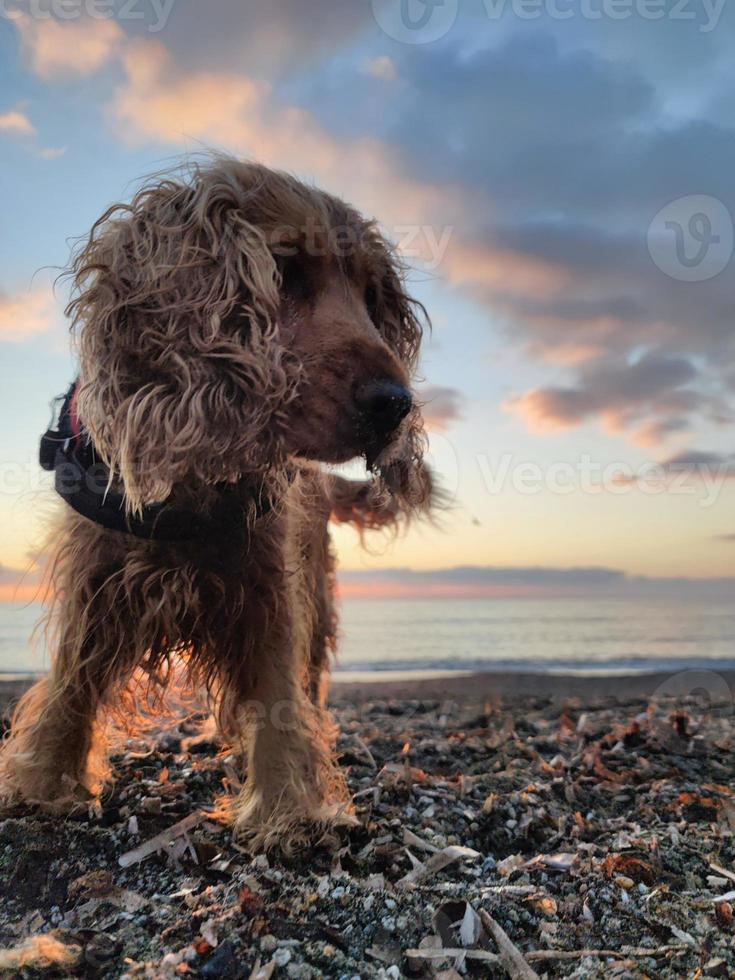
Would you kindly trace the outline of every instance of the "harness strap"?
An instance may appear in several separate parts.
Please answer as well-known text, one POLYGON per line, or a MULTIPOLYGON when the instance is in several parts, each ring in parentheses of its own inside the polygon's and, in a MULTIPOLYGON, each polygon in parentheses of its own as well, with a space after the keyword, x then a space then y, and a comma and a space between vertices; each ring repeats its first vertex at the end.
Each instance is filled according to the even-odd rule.
MULTIPOLYGON (((222 487, 224 495, 215 514, 208 515, 175 507, 167 501, 146 506, 140 515, 130 515, 126 510, 124 494, 109 488, 109 470, 98 456, 88 434, 79 421, 76 409, 77 379, 63 397, 56 429, 51 426, 41 438, 39 460, 43 469, 55 473, 55 490, 76 513, 107 529, 129 534, 141 539, 172 542, 199 539, 225 527, 231 527, 242 504, 235 488, 229 485, 222 487)), ((259 519, 273 509, 270 499, 258 496, 256 515, 259 519)))

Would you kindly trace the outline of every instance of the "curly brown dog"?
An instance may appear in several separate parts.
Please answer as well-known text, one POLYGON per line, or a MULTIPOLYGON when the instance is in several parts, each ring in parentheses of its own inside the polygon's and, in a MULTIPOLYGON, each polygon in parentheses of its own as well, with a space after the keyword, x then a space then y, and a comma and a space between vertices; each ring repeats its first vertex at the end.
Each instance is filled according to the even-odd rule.
POLYGON ((74 291, 68 310, 79 347, 80 377, 65 405, 55 464, 57 489, 66 499, 62 526, 55 531, 52 579, 54 654, 50 672, 21 699, 0 756, 0 793, 5 800, 41 802, 61 810, 99 791, 107 772, 101 718, 120 702, 134 672, 142 669, 153 684, 165 684, 173 661, 182 658, 193 681, 210 691, 222 731, 246 755, 247 779, 232 808, 235 831, 255 848, 291 847, 313 838, 349 812, 349 797, 334 755, 334 727, 324 707, 323 688, 335 642, 334 565, 328 531, 329 516, 365 528, 395 527, 430 510, 432 482, 422 462, 423 428, 410 385, 419 350, 424 309, 407 295, 395 256, 376 226, 340 200, 278 172, 226 157, 219 157, 146 183, 129 204, 114 205, 97 221, 70 268, 74 291), (363 456, 373 477, 360 483, 332 475, 320 464, 343 462, 363 456))

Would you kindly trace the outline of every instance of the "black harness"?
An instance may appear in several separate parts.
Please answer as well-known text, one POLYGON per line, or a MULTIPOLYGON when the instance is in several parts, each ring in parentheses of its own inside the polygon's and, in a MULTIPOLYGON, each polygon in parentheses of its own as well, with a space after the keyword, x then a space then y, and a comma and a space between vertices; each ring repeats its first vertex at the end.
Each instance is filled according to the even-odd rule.
MULTIPOLYGON (((39 459, 42 469, 55 473, 55 490, 75 512, 107 529, 129 534, 141 539, 172 542, 200 539, 237 526, 238 518, 242 521, 242 491, 230 484, 222 486, 216 514, 204 514, 176 507, 167 501, 145 506, 141 514, 133 516, 127 512, 124 495, 109 487, 109 470, 97 453, 89 435, 81 423, 76 410, 77 379, 62 398, 56 427, 50 427, 41 438, 39 459)), ((256 501, 256 517, 262 517, 272 509, 271 500, 259 496, 256 501)))

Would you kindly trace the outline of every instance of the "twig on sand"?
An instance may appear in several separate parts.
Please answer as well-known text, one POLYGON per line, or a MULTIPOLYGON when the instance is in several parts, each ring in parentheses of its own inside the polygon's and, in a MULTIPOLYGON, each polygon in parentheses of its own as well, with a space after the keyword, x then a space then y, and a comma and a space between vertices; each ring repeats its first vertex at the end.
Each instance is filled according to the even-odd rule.
POLYGON ((448 947, 444 948, 435 948, 409 949, 404 952, 408 958, 417 959, 438 960, 455 958, 477 960, 498 966, 502 965, 501 959, 497 954, 481 949, 469 949, 458 947, 448 947))
POLYGON ((414 867, 396 883, 399 888, 411 887, 432 876, 461 858, 475 859, 481 856, 477 851, 467 847, 456 845, 451 845, 434 854, 424 863, 414 860, 414 867))
POLYGON ((177 823, 166 829, 135 848, 120 856, 118 860, 119 865, 124 868, 139 863, 156 852, 166 849, 179 837, 189 832, 206 819, 207 814, 202 811, 198 811, 189 815, 177 823))
MULTIPOLYGON (((674 952, 680 952, 686 949, 685 944, 672 944, 654 948, 634 947, 615 950, 603 949, 559 950, 537 950, 524 954, 526 973, 520 973, 504 956, 481 949, 469 949, 458 947, 419 948, 406 950, 405 955, 409 958, 421 960, 440 960, 444 959, 473 960, 504 968, 512 978, 538 978, 537 974, 528 966, 528 962, 540 963, 591 958, 612 958, 616 959, 637 958, 654 958, 674 952)), ((491 928, 483 916, 483 923, 487 929, 491 928)), ((504 932, 503 933, 516 951, 521 955, 504 932)), ((500 949, 497 938, 493 936, 500 949)))
POLYGON ((644 947, 632 948, 623 947, 617 950, 601 949, 563 950, 545 950, 529 952, 526 956, 529 961, 538 962, 561 960, 583 959, 588 957, 624 959, 629 958, 651 958, 661 956, 671 952, 681 952, 687 948, 685 944, 670 944, 653 949, 644 947))
POLYGON ((500 925, 492 918, 486 910, 480 909, 479 914, 481 921, 494 940, 498 948, 501 962, 509 976, 515 980, 539 980, 538 974, 530 968, 523 955, 500 925))
POLYGON ((378 765, 372 753, 367 745, 361 737, 357 733, 353 733, 352 738, 353 742, 358 749, 365 757, 368 761, 371 768, 378 770, 378 765))

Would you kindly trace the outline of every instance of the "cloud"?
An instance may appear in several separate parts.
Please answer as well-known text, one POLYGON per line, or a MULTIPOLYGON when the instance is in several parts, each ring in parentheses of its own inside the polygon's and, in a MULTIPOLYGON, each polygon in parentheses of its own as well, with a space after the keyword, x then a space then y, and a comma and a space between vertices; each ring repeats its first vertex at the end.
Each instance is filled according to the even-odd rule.
POLYGON ((724 543, 735 543, 735 533, 729 533, 727 534, 722 534, 714 536, 714 540, 724 543))
POLYGON ((124 37, 123 31, 115 21, 110 19, 80 19, 61 22, 50 17, 46 19, 35 18, 16 10, 11 17, 20 37, 22 50, 31 70, 42 79, 47 80, 72 76, 87 76, 97 71, 112 58, 119 48, 124 37))
POLYGON ((398 76, 395 63, 389 56, 380 56, 375 58, 367 60, 363 65, 363 71, 368 75, 379 80, 384 81, 391 82, 396 80, 398 76))
MULTIPOLYGON (((593 170, 601 154, 596 143, 614 129, 631 127, 654 107, 655 89, 637 69, 601 58, 587 51, 562 51, 553 37, 537 31, 530 35, 511 37, 497 47, 483 47, 468 56, 460 45, 435 45, 420 49, 407 46, 397 59, 397 69, 406 85, 400 116, 389 116, 390 137, 426 156, 426 135, 433 134, 425 170, 446 178, 461 171, 467 182, 514 193, 507 205, 528 203, 530 197, 544 210, 565 194, 574 202, 593 192, 593 170), (594 148, 594 160, 578 159, 574 172, 564 171, 569 154, 584 148, 594 148), (539 156, 539 148, 551 154, 549 159, 539 156)), ((614 157, 615 149, 607 146, 606 153, 614 157)))
POLYGON ((49 147, 43 148, 38 151, 38 155, 43 159, 51 160, 56 159, 64 155, 67 150, 67 146, 61 147, 49 147))
POLYGON ((461 411, 462 394, 454 388, 434 385, 423 385, 418 393, 422 406, 422 412, 427 429, 437 431, 443 431, 452 423, 462 418, 461 411))
MULTIPOLYGON (((37 130, 25 113, 18 110, 12 110, 0 115, 0 133, 5 133, 30 137, 37 137, 37 130)), ((66 153, 66 147, 47 147, 33 150, 41 159, 55 159, 66 153)), ((28 146, 32 149, 37 141, 33 140, 28 146)))
POLYGON ((704 489, 706 495, 702 498, 702 506, 709 507, 716 503, 725 485, 735 478, 735 454, 728 455, 717 452, 693 449, 687 449, 657 462, 649 463, 635 474, 617 474, 612 481, 612 486, 639 486, 650 492, 660 492, 667 489, 672 493, 695 493, 695 484, 704 489))
MULTIPOLYGON (((579 426, 598 416, 602 418, 608 433, 625 432, 644 415, 665 415, 673 410, 680 412, 697 408, 703 396, 687 386, 697 379, 697 371, 689 360, 650 351, 631 364, 615 360, 595 360, 580 369, 580 384, 574 387, 557 387, 537 388, 506 403, 506 407, 518 414, 531 430, 539 432, 559 431, 579 426)), ((635 434, 643 444, 681 428, 681 419, 676 425, 669 419, 644 422, 635 434)))
POLYGON ((242 72, 252 78, 267 78, 271 81, 296 74, 302 79, 305 72, 315 64, 323 65, 367 29, 377 31, 369 3, 340 2, 336 0, 270 0, 266 3, 243 6, 242 0, 220 0, 203 14, 203 4, 194 1, 177 3, 165 31, 166 44, 176 61, 196 72, 207 70, 242 72))
POLYGON ((132 42, 122 54, 127 81, 117 89, 108 110, 116 135, 133 146, 151 142, 190 146, 193 140, 217 145, 272 166, 294 169, 308 178, 314 178, 359 206, 369 214, 390 214, 395 227, 431 220, 446 207, 455 210, 464 206, 463 198, 450 186, 440 187, 405 175, 399 161, 387 145, 372 139, 345 140, 335 137, 318 124, 312 114, 296 106, 279 104, 267 84, 235 72, 188 72, 179 69, 164 46, 157 41, 145 40, 132 42))
POLYGON ((493 596, 522 597, 582 596, 629 597, 647 596, 732 598, 735 593, 735 578, 690 579, 685 577, 659 578, 629 575, 619 570, 605 567, 588 567, 563 569, 535 567, 459 566, 451 569, 415 570, 405 568, 364 571, 341 571, 338 576, 342 595, 358 597, 489 597, 493 596))
MULTIPOLYGON (((116 135, 129 144, 215 144, 274 166, 294 167, 370 212, 400 224, 430 224, 434 229, 454 228, 441 270, 447 281, 470 294, 528 357, 567 369, 567 380, 516 394, 509 404, 536 431, 551 432, 590 422, 648 448, 687 434, 700 423, 732 418, 731 392, 714 390, 735 353, 733 277, 723 275, 705 284, 686 283, 664 276, 651 260, 646 248, 646 226, 669 194, 697 191, 715 192, 735 202, 729 179, 735 159, 735 134, 712 122, 673 122, 662 128, 656 89, 639 68, 581 51, 568 51, 544 35, 514 39, 470 54, 443 44, 421 53, 406 46, 361 61, 366 99, 374 98, 374 74, 401 78, 380 113, 358 113, 354 61, 344 60, 350 84, 336 84, 332 68, 324 74, 341 105, 340 129, 319 121, 330 113, 315 100, 313 110, 282 101, 286 89, 262 81, 262 58, 243 59, 231 70, 227 55, 214 67, 208 40, 197 55, 177 18, 166 37, 174 52, 150 39, 133 40, 118 48, 125 77, 108 108, 116 135), (691 374, 644 390, 635 387, 642 350, 691 374)), ((277 29, 293 6, 290 0, 278 0, 271 13, 253 19, 252 33, 275 50, 280 44, 277 29)), ((327 29, 346 39, 365 26, 364 19, 349 17, 327 29)), ((322 43, 311 24, 306 26, 307 61, 322 43)), ((236 17, 229 1, 217 18, 216 33, 236 17)), ((289 50, 296 33, 292 28, 282 45, 289 50)))
POLYGON ((672 417, 661 420, 650 420, 643 423, 634 431, 633 438, 636 444, 644 448, 656 447, 671 437, 682 433, 686 433, 689 427, 689 419, 672 417))
POLYGON ((474 206, 458 222, 442 272, 487 308, 490 322, 507 334, 508 341, 542 364, 567 367, 567 382, 518 393, 518 404, 529 422, 550 432, 577 422, 578 416, 649 447, 733 415, 732 392, 722 391, 735 356, 735 283, 729 269, 704 283, 689 283, 663 273, 653 262, 647 248, 648 224, 667 202, 695 195, 714 196, 735 219, 735 128, 708 114, 701 99, 693 116, 671 111, 665 97, 679 82, 672 72, 659 84, 657 59, 625 57, 602 56, 607 46, 597 42, 591 51, 581 21, 578 36, 551 36, 554 24, 526 26, 506 21, 492 40, 479 31, 469 44, 398 47, 391 53, 400 82, 381 112, 370 111, 373 97, 370 79, 357 86, 335 84, 331 73, 310 97, 316 112, 350 132, 367 124, 373 137, 389 142, 427 181, 452 180, 474 206), (597 360, 602 370, 612 357, 631 363, 643 349, 698 362, 699 392, 682 411, 680 400, 639 399, 629 412, 621 403, 610 413, 607 397, 596 407, 587 380, 588 367, 597 360))
POLYGON ((692 449, 687 449, 662 461, 660 465, 666 472, 676 474, 689 474, 730 478, 735 476, 735 454, 725 454, 717 452, 692 449))
POLYGON ((48 287, 38 285, 26 291, 19 291, 11 294, 0 292, 0 342, 22 342, 51 329, 55 321, 56 309, 52 292, 48 287))
POLYGON ((34 135, 36 131, 33 125, 25 114, 17 110, 12 110, 0 115, 0 132, 22 135, 34 135))

